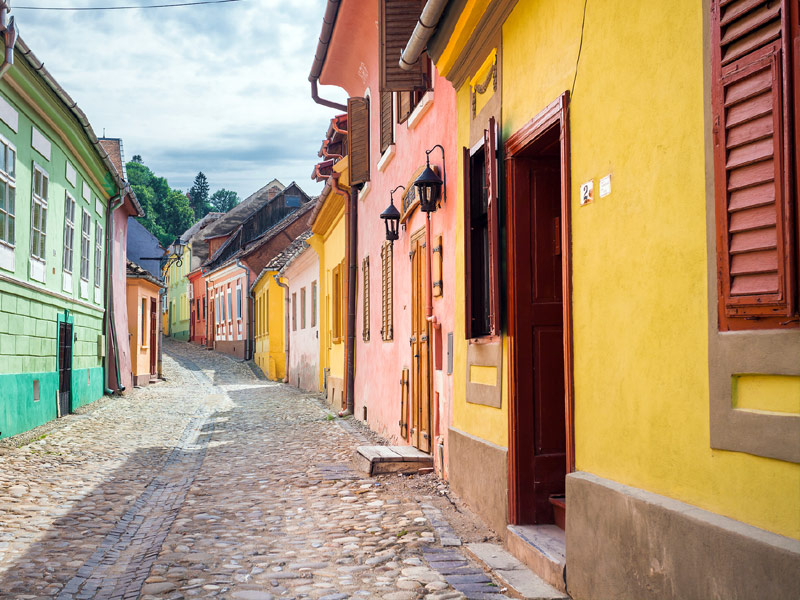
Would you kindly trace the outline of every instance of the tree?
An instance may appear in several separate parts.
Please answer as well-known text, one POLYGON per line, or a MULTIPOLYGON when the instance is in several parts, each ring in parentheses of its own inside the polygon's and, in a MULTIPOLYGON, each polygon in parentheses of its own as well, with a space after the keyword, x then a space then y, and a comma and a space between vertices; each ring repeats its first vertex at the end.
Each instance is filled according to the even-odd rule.
POLYGON ((190 204, 194 212, 195 216, 199 219, 205 216, 211 209, 209 202, 209 186, 208 181, 203 172, 199 172, 195 178, 193 184, 188 193, 190 204))
POLYGON ((238 194, 234 191, 223 189, 219 189, 213 193, 210 199, 210 204, 214 211, 221 212, 227 212, 237 205, 240 201, 238 194))
POLYGON ((134 155, 131 162, 137 163, 139 164, 143 164, 143 161, 141 155, 136 154, 138 155, 134 155))

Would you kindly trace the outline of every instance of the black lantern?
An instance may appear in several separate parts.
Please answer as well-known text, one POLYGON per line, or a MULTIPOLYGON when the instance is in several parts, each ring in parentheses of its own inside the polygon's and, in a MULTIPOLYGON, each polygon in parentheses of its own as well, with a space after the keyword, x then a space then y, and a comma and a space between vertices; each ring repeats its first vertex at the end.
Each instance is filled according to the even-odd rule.
POLYGON ((426 166, 422 173, 417 178, 414 183, 419 196, 420 210, 427 213, 435 212, 439 206, 438 201, 444 185, 444 180, 437 175, 430 165, 430 153, 438 148, 442 151, 443 167, 444 173, 444 150, 442 146, 438 144, 426 152, 426 166))
POLYGON ((390 205, 381 213, 380 218, 384 220, 386 231, 386 240, 392 242, 399 238, 398 229, 401 215, 399 211, 395 206, 393 202, 393 194, 399 189, 403 189, 405 192, 405 187, 401 185, 390 192, 390 205))

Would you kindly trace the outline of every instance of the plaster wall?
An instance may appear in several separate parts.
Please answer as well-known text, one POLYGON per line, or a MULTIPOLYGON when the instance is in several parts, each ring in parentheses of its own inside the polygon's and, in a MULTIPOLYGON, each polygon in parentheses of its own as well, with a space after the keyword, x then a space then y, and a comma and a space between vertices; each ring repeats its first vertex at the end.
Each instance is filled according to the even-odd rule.
MULTIPOLYGON (((115 210, 112 215, 112 240, 111 245, 112 259, 110 264, 113 308, 113 324, 116 335, 116 350, 119 366, 119 384, 129 390, 133 385, 132 374, 131 348, 127 337, 129 329, 128 324, 128 318, 126 270, 126 258, 128 215, 127 208, 123 205, 115 210)), ((109 358, 110 376, 117 377, 112 363, 113 355, 109 351, 109 358)), ((111 340, 107 340, 107 347, 111 347, 111 340)))
MULTIPOLYGON (((608 2, 588 7, 582 52, 570 112, 575 403, 576 468, 660 494, 793 538, 800 538, 800 464, 709 448, 708 305, 706 230, 706 141, 704 81, 704 8, 699 3, 683 0, 667 5, 608 2), (579 185, 612 174, 611 194, 581 208, 577 202, 579 185)), ((503 27, 503 138, 507 138, 573 84, 583 5, 575 2, 519 2, 503 27)))
POLYGON ((215 322, 210 325, 214 328, 214 349, 219 351, 244 357, 246 341, 248 337, 248 296, 249 284, 246 271, 234 264, 207 275, 209 298, 209 303, 214 302, 219 298, 220 302, 224 302, 224 310, 217 311, 215 306, 215 322), (241 313, 237 304, 237 289, 241 290, 241 313), (230 294, 230 304, 227 298, 230 294), (220 319, 224 314, 224 320, 220 319))
POLYGON ((317 286, 317 302, 312 304, 312 283, 318 286, 319 270, 319 262, 316 252, 309 247, 285 269, 284 276, 290 288, 290 297, 296 293, 297 307, 296 329, 290 326, 288 382, 301 389, 314 392, 319 391, 318 379, 319 359, 319 290, 317 286), (305 289, 305 327, 301 315, 301 297, 305 289))
MULTIPOLYGON (((152 299, 158 303, 159 296, 157 287, 141 279, 128 279, 126 292, 127 298, 127 320, 129 329, 128 333, 130 353, 132 360, 132 375, 137 385, 150 380, 150 359, 151 353, 158 353, 158 346, 154 348, 150 346, 149 328, 150 312, 150 303, 152 299), (141 310, 142 300, 147 300, 146 324, 147 339, 141 339, 142 325, 142 317, 141 310)), ((157 344, 161 343, 161 335, 156 335, 157 344)))
MULTIPOLYGON (((450 403, 453 393, 453 379, 447 372, 447 335, 455 329, 455 257, 459 252, 455 237, 458 152, 454 143, 456 128, 456 95, 451 84, 433 69, 433 88, 408 120, 401 124, 397 123, 395 106, 394 144, 378 167, 380 159, 379 42, 377 24, 380 9, 377 0, 361 1, 343 0, 321 82, 342 86, 350 96, 370 96, 370 141, 371 169, 369 187, 361 192, 358 204, 358 225, 355 384, 355 417, 363 420, 365 406, 369 426, 396 443, 404 443, 400 430, 401 388, 399 384, 403 368, 411 368, 411 263, 409 257, 411 236, 425 226, 424 214, 416 210, 402 229, 393 249, 393 340, 381 340, 381 246, 386 236, 379 215, 389 204, 391 190, 400 185, 410 188, 419 169, 425 166, 426 150, 440 143, 444 148, 444 165, 438 148, 431 155, 431 164, 446 173, 446 199, 431 217, 431 241, 442 235, 442 296, 433 299, 433 313, 442 327, 431 331, 431 346, 434 362, 443 368, 431 370, 433 381, 432 414, 433 446, 444 443, 445 465, 447 452, 446 438, 451 419, 450 403), (361 264, 366 256, 370 262, 370 306, 369 341, 364 341, 364 293, 361 264)), ((401 208, 401 190, 395 194, 395 205, 401 208)), ((436 465, 444 472, 436 451, 436 465)))
POLYGON ((201 273, 196 270, 189 279, 189 285, 192 286, 192 304, 190 307, 190 314, 193 319, 193 323, 190 329, 190 334, 193 330, 193 335, 190 336, 190 341, 200 344, 205 344, 207 336, 206 323, 206 316, 204 312, 204 300, 206 296, 206 282, 201 273), (199 311, 198 308, 198 299, 199 301, 199 311))

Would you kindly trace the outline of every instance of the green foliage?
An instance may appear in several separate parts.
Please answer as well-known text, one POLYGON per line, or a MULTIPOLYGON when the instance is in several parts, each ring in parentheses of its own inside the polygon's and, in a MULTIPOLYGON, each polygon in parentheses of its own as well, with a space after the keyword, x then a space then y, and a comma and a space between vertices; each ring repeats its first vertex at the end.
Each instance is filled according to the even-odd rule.
POLYGON ((192 186, 189 191, 188 195, 190 200, 190 204, 194 212, 195 216, 199 219, 203 217, 211 211, 211 206, 209 203, 209 186, 208 181, 204 173, 199 172, 195 178, 192 186))
POLYGON ((210 203, 213 210, 217 212, 227 212, 236 206, 240 201, 238 194, 234 191, 223 189, 219 189, 213 193, 210 199, 210 203))
POLYGON ((145 213, 145 217, 138 219, 142 224, 159 239, 160 243, 165 247, 171 243, 195 222, 195 214, 186 195, 179 190, 170 189, 166 178, 158 177, 141 161, 141 156, 136 155, 133 160, 126 164, 128 180, 145 213))

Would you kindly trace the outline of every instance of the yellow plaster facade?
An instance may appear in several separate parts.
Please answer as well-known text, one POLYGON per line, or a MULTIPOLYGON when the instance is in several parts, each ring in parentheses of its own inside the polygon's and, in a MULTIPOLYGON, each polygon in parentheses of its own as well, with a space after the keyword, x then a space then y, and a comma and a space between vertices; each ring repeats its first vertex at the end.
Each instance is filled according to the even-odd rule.
MULTIPOLYGON (((571 162, 575 447, 576 469, 660 494, 790 537, 800 539, 800 465, 743 453, 711 449, 709 439, 708 287, 706 224, 707 182, 704 71, 704 16, 702 3, 684 0, 667 4, 633 4, 616 0, 589 5, 577 78, 575 72, 584 2, 519 1, 502 28, 502 142, 575 84, 569 115, 571 162), (594 203, 579 207, 579 185, 594 181, 594 203), (611 194, 598 198, 599 179, 611 174, 611 194)), ((503 344, 503 392, 501 409, 466 403, 466 343, 464 339, 464 276, 457 277, 453 427, 504 447, 508 444, 507 343, 503 344)), ((437 67, 444 73, 464 48, 470 23, 476 22, 488 3, 470 0, 437 67)), ((765 377, 745 381, 747 396, 762 404, 778 387, 788 399, 778 410, 793 410, 796 382, 765 377)), ((468 145, 470 122, 470 82, 458 89, 458 146, 468 145)), ((463 248, 463 218, 459 217, 456 244, 463 248)), ((456 272, 464 274, 463 255, 456 255, 456 272)))
POLYGON ((277 284, 274 278, 278 271, 265 271, 255 285, 253 291, 255 302, 255 347, 254 360, 261 370, 270 380, 277 381, 283 380, 286 374, 285 355, 285 290, 277 284))

